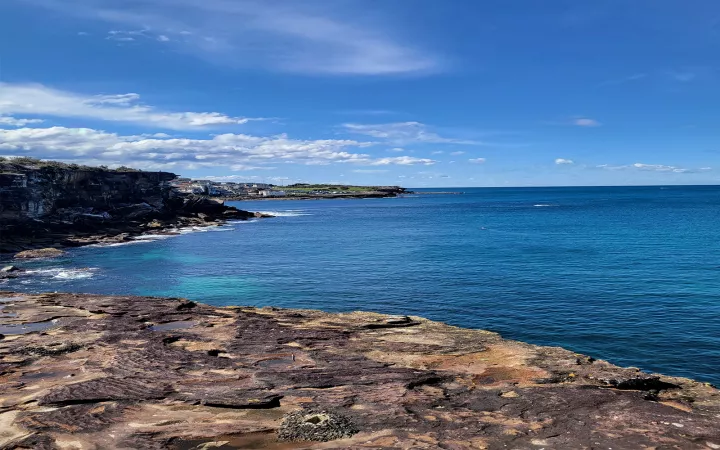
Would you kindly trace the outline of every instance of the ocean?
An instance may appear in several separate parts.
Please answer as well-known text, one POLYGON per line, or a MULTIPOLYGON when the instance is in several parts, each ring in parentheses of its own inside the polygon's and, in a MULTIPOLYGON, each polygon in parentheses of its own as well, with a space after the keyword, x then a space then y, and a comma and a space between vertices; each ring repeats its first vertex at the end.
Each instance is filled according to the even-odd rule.
POLYGON ((239 208, 276 214, 276 218, 235 223, 213 229, 191 230, 177 237, 150 237, 125 245, 73 249, 62 259, 18 263, 32 271, 31 275, 5 282, 0 289, 34 292, 55 291, 185 297, 216 305, 246 305, 320 309, 328 311, 372 310, 385 313, 417 315, 463 327, 480 328, 500 332, 504 337, 542 345, 560 346, 621 365, 720 384, 720 187, 645 187, 527 188, 462 188, 438 190, 464 192, 460 195, 432 194, 432 189, 397 199, 237 202, 239 208))

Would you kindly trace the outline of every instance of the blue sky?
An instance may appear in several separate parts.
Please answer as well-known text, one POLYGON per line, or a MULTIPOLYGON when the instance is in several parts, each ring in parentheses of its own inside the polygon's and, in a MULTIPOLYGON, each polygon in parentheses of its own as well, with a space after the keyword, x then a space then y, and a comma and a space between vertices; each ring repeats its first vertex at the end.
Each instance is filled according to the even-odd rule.
POLYGON ((398 184, 411 187, 660 184, 720 184, 720 64, 720 4, 713 0, 600 0, 589 2, 550 0, 304 0, 1 0, 0 5, 0 155, 23 155, 93 164, 128 165, 150 170, 166 170, 187 176, 243 181, 398 184))

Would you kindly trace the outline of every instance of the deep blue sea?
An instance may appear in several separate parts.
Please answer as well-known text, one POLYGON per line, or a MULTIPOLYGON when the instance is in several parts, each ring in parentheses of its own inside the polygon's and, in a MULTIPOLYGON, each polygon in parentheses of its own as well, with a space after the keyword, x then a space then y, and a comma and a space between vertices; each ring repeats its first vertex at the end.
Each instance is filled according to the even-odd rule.
POLYGON ((460 326, 494 330, 506 337, 543 345, 561 346, 619 364, 720 384, 720 187, 615 187, 611 188, 457 188, 463 195, 423 194, 394 199, 241 202, 237 206, 246 210, 274 212, 280 216, 128 245, 75 249, 62 259, 21 263, 36 273, 5 283, 0 288, 33 291, 68 291, 186 297, 217 305, 268 305, 341 311, 362 310, 418 315, 460 326))

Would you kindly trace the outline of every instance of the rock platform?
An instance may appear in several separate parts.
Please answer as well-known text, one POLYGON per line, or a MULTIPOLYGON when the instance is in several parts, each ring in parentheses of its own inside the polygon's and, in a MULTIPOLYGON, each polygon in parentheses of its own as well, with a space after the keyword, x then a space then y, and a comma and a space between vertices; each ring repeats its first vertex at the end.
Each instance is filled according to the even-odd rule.
POLYGON ((310 310, 240 307, 215 307, 183 299, 55 293, 36 295, 0 292, 0 449, 225 449, 248 448, 287 449, 364 449, 368 448, 447 449, 720 449, 720 391, 707 384, 683 378, 647 374, 559 348, 542 347, 504 339, 489 331, 462 329, 416 317, 390 316, 364 312, 333 314, 310 310))

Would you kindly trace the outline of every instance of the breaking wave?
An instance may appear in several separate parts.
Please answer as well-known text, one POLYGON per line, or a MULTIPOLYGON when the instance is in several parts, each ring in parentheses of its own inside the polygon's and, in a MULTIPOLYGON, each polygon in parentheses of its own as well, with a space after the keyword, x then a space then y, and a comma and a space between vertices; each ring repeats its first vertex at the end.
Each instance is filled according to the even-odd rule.
POLYGON ((277 217, 289 217, 308 216, 313 215, 308 213, 303 210, 283 210, 281 211, 260 211, 261 214, 265 214, 270 215, 277 217))
POLYGON ((74 269, 68 268, 49 268, 45 269, 26 270, 26 274, 50 278, 60 280, 72 280, 92 278, 98 269, 96 268, 78 268, 74 269))

